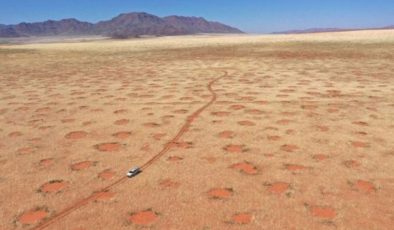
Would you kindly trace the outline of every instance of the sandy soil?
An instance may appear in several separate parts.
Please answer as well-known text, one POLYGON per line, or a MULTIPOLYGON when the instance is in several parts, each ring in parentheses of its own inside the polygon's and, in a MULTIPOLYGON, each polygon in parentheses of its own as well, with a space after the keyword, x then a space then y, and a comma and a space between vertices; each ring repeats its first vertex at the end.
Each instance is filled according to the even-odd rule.
POLYGON ((360 31, 342 33, 303 35, 229 36, 192 36, 121 41, 101 41, 48 44, 0 45, 0 207, 0 229, 248 229, 391 229, 394 222, 394 31, 360 31), (131 166, 143 166, 144 172, 132 179, 125 178, 125 173, 131 166))

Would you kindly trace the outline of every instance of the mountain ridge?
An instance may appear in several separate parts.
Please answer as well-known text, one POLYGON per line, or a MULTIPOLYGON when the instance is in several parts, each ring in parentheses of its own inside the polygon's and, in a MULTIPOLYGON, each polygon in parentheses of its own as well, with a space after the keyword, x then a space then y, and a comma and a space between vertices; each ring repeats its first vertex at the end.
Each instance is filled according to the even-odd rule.
POLYGON ((243 33, 241 30, 218 22, 209 21, 201 17, 172 16, 160 17, 144 12, 132 12, 130 13, 123 13, 109 20, 100 21, 95 23, 80 21, 74 18, 58 20, 50 20, 39 22, 28 23, 24 22, 13 25, 6 25, 0 24, 0 37, 18 37, 41 36, 74 35, 100 35, 120 38, 127 37, 136 37, 145 35, 158 36, 184 35, 202 33, 243 33))

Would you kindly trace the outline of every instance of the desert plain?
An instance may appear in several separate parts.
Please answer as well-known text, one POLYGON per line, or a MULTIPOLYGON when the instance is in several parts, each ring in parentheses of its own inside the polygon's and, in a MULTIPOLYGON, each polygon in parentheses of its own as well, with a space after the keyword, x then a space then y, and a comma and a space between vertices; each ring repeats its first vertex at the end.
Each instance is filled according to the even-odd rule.
POLYGON ((103 40, 29 44, 0 44, 0 229, 63 229, 68 230, 111 229, 358 229, 378 230, 393 229, 394 218, 394 31, 385 30, 296 35, 239 35, 213 36, 209 35, 117 40, 103 40), (126 177, 127 170, 134 166, 142 167, 143 172, 131 179, 126 177))

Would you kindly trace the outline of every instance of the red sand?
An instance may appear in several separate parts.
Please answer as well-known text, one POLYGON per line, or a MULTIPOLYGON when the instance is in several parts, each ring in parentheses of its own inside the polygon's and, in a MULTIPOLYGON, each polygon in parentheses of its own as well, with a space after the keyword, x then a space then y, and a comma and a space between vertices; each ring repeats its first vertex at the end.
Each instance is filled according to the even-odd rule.
POLYGON ((51 158, 47 158, 49 159, 43 159, 39 162, 40 166, 47 167, 51 166, 53 163, 53 159, 51 158))
POLYGON ((242 163, 238 163, 231 166, 231 168, 233 168, 239 170, 244 173, 247 174, 248 174, 252 175, 257 174, 257 170, 256 167, 251 164, 247 162, 240 162, 242 163))
POLYGON ((134 224, 139 225, 150 225, 154 223, 158 217, 153 211, 147 210, 148 211, 144 211, 138 212, 129 216, 128 219, 128 220, 134 224))
POLYGON ((270 185, 268 190, 272 193, 277 194, 281 194, 288 190, 290 186, 288 183, 282 182, 276 182, 270 185))
POLYGON ((299 149, 299 147, 295 145, 289 144, 285 144, 287 145, 282 145, 281 148, 281 150, 288 152, 293 152, 299 149))
POLYGON ((252 215, 248 213, 238 213, 240 214, 235 214, 232 218, 233 223, 237 224, 241 224, 241 225, 245 224, 249 224, 252 220, 252 215))
POLYGON ((239 121, 238 124, 242 126, 255 126, 255 123, 251 121, 239 121))
POLYGON ((236 145, 230 144, 232 145, 228 145, 224 147, 224 150, 229 152, 232 153, 240 153, 245 151, 244 146, 242 145, 236 145))
POLYGON ((74 140, 83 138, 87 136, 87 132, 83 131, 76 131, 68 133, 65 137, 68 139, 72 139, 74 140))
POLYGON ((208 195, 212 198, 217 199, 222 199, 229 198, 232 194, 233 193, 232 189, 224 188, 215 188, 208 191, 208 195))
POLYGON ((120 131, 122 132, 118 132, 112 135, 120 139, 125 139, 131 136, 132 132, 124 131, 120 131))
POLYGON ((287 167, 286 168, 291 171, 300 171, 306 169, 306 167, 301 165, 289 164, 285 166, 287 167))
POLYGON ((310 210, 312 215, 312 216, 320 218, 328 219, 332 219, 336 217, 337 214, 336 214, 335 210, 329 207, 312 206, 310 210))
POLYGON ((320 154, 315 154, 317 155, 313 155, 313 159, 317 160, 318 161, 323 161, 329 158, 329 156, 328 155, 320 154))
POLYGON ((121 147, 122 146, 118 143, 117 143, 113 142, 115 143, 105 143, 99 144, 94 147, 100 151, 107 152, 111 152, 118 151, 121 147))
POLYGON ((219 133, 219 137, 227 139, 230 139, 234 137, 235 135, 236 134, 232 131, 223 131, 219 133))
POLYGON ((40 191, 44 192, 45 193, 55 193, 59 192, 65 188, 66 187, 66 183, 64 181, 60 181, 61 180, 57 181, 52 181, 44 184, 40 187, 40 191))
POLYGON ((370 182, 362 180, 357 180, 359 181, 356 181, 355 185, 354 185, 356 189, 362 192, 368 193, 375 192, 376 190, 375 186, 370 182))
POLYGON ((35 224, 41 221, 48 216, 48 212, 47 212, 43 210, 37 210, 33 211, 27 212, 22 215, 18 218, 18 221, 23 224, 29 224, 27 225, 35 224))
POLYGON ((90 167, 94 164, 94 162, 88 161, 82 161, 84 162, 80 162, 73 164, 70 166, 72 170, 78 171, 81 170, 86 169, 90 167))
POLYGON ((106 170, 105 170, 99 173, 98 177, 99 175, 99 179, 100 178, 104 180, 108 180, 112 179, 115 175, 115 174, 112 170, 108 169, 106 170))

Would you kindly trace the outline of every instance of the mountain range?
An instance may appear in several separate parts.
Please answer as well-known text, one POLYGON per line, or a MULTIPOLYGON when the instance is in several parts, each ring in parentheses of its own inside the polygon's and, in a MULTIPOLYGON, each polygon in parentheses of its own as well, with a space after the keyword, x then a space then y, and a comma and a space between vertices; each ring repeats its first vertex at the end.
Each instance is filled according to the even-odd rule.
POLYGON ((275 32, 272 34, 295 34, 314 33, 335 32, 353 31, 366 30, 379 30, 394 29, 394 25, 389 26, 374 28, 355 28, 351 29, 337 28, 313 28, 301 30, 291 30, 279 32, 275 32))
POLYGON ((26 23, 26 22, 14 25, 4 25, 0 24, 0 37, 18 37, 41 36, 97 35, 116 37, 118 38, 135 37, 144 35, 159 36, 183 35, 203 33, 244 33, 236 28, 217 22, 208 21, 201 17, 168 16, 163 18, 150 14, 142 12, 135 13, 129 13, 121 14, 109 20, 96 23, 83 22, 76 19, 50 20, 44 22, 26 23))

